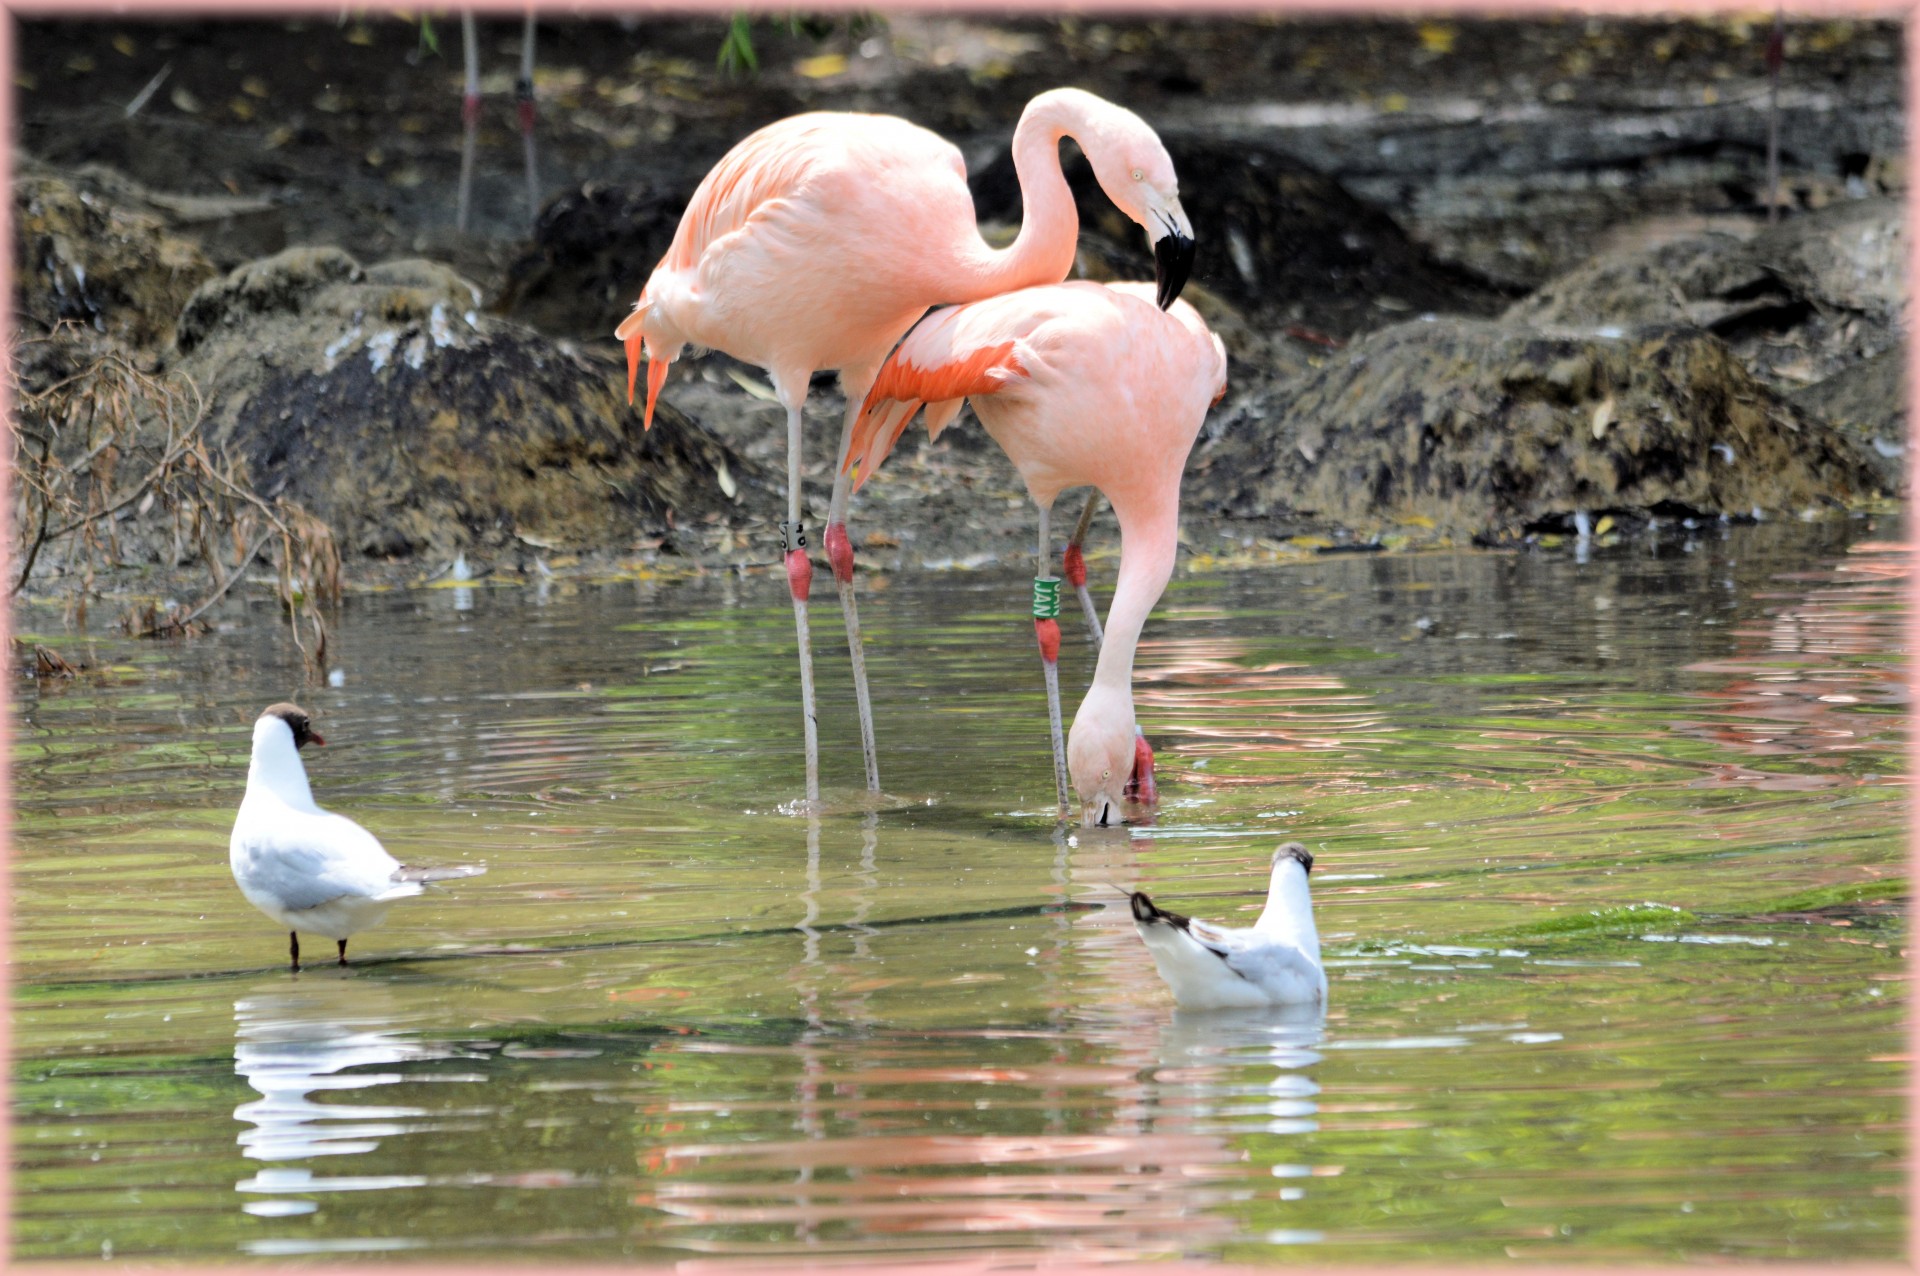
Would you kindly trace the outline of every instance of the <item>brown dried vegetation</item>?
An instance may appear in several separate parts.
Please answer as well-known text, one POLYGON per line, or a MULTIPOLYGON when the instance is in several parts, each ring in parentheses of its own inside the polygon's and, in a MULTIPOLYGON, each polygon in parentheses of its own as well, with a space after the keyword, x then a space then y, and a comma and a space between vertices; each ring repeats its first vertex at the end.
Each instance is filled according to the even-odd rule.
POLYGON ((140 553, 170 568, 198 566, 207 576, 207 593, 194 605, 147 603, 131 608, 120 623, 136 637, 176 637, 203 630, 200 617, 226 594, 261 553, 271 562, 293 637, 310 677, 324 671, 329 633, 321 611, 341 596, 340 559, 328 526, 289 501, 263 499, 234 463, 210 449, 201 432, 206 408, 198 387, 186 375, 150 371, 133 352, 62 325, 47 335, 16 340, 9 370, 15 407, 12 462, 15 572, 8 592, 18 598, 37 572, 59 579, 69 622, 84 628, 98 575, 140 553))

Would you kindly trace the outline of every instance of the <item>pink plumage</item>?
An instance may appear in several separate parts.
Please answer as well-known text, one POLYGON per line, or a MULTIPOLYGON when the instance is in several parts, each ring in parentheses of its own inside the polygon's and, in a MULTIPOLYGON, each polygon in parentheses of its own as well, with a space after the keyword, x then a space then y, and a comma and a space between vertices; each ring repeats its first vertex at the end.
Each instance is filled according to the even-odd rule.
MULTIPOLYGON (((1192 261, 1192 228, 1180 206, 1173 164, 1153 131, 1132 113, 1078 89, 1057 89, 1034 97, 1022 114, 1012 146, 1026 217, 1012 246, 996 251, 979 234, 960 151, 934 134, 895 116, 813 112, 771 124, 740 142, 702 179, 669 246, 616 335, 627 349, 631 401, 642 357, 649 361, 644 426, 649 429, 668 367, 688 345, 716 349, 766 369, 788 418, 788 521, 782 528, 799 640, 809 801, 818 799, 817 750, 806 598, 811 573, 794 560, 807 554, 801 486, 803 406, 813 372, 837 369, 848 400, 839 453, 844 457, 855 415, 888 351, 930 305, 981 298, 1066 277, 1076 252, 1079 219, 1057 157, 1061 138, 1076 138, 1110 199, 1147 232, 1162 271, 1161 296, 1174 299, 1192 261)), ((827 516, 830 557, 847 625, 870 791, 880 787, 844 522, 849 482, 837 480, 827 516)))
POLYGON ((1075 716, 1067 747, 1067 766, 1081 803, 1083 822, 1102 823, 1119 810, 1138 750, 1130 684, 1133 656, 1145 618, 1166 586, 1176 554, 1180 478, 1206 411, 1225 393, 1225 349, 1190 305, 1178 301, 1165 313, 1153 304, 1150 285, 1076 282, 1037 287, 939 311, 923 320, 882 367, 857 419, 846 465, 864 482, 872 476, 917 411, 924 407, 929 434, 936 435, 969 400, 982 425, 1018 468, 1035 502, 1045 512, 1064 488, 1092 484, 1110 500, 1123 532, 1119 577, 1092 686, 1075 716))

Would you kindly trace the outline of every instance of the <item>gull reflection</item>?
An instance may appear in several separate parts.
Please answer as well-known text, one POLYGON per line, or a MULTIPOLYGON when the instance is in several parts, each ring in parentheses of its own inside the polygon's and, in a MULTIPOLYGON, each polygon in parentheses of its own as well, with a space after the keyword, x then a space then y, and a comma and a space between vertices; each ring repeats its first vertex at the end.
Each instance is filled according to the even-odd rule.
POLYGON ((1325 1034, 1325 1010, 1317 1004, 1208 1011, 1174 1010, 1159 1035, 1156 1064, 1150 1086, 1150 1102, 1161 1111, 1178 1112, 1195 1132, 1230 1133, 1307 1134, 1317 1129, 1317 1085, 1306 1072, 1322 1058, 1319 1049, 1325 1034))
MULTIPOLYGON (((425 1129, 426 1109, 406 1105, 318 1100, 315 1095, 370 1089, 403 1081, 477 1079, 436 1074, 429 1078, 394 1070, 393 1066, 456 1057, 463 1052, 443 1043, 426 1042, 402 1026, 406 1018, 388 988, 368 979, 305 980, 294 989, 278 978, 235 1002, 235 1070, 261 1097, 237 1106, 233 1117, 246 1125, 236 1140, 249 1159, 274 1162, 374 1152, 385 1138, 425 1129)), ((424 1185, 424 1177, 373 1174, 316 1178, 308 1168, 267 1168, 235 1185, 239 1192, 261 1194, 375 1190, 424 1185)), ((272 1216, 311 1212, 312 1202, 296 1200, 254 1201, 243 1207, 250 1214, 272 1216)))

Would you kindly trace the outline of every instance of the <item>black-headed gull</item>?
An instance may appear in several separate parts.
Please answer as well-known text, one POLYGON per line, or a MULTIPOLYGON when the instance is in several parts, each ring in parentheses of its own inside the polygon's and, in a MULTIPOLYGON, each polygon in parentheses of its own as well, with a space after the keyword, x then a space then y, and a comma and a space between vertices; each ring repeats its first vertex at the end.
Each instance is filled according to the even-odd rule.
POLYGON ((1143 892, 1130 893, 1134 924, 1180 1007, 1195 1009, 1312 1004, 1325 1005, 1327 989, 1307 881, 1314 859, 1301 843, 1291 842, 1280 846, 1274 854, 1267 905, 1252 929, 1228 929, 1162 910, 1143 892))
POLYGON ((340 965, 346 965, 347 937, 381 923, 394 900, 421 893, 425 882, 479 874, 485 867, 411 868, 398 863, 369 832, 347 818, 324 811, 315 804, 298 750, 307 743, 325 744, 306 711, 289 702, 269 706, 254 725, 248 782, 230 839, 230 863, 242 894, 265 914, 289 928, 292 970, 299 971, 298 932, 316 933, 337 940, 340 965))

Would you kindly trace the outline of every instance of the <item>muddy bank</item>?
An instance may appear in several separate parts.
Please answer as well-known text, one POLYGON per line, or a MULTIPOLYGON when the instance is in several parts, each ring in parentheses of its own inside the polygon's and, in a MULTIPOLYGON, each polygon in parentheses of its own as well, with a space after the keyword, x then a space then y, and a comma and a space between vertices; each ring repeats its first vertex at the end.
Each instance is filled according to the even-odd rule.
POLYGON ((1638 515, 1776 517, 1845 507, 1875 494, 1879 478, 1849 439, 1762 384, 1716 337, 1687 327, 1642 327, 1603 336, 1545 336, 1502 324, 1459 320, 1408 323, 1372 334, 1312 375, 1246 396, 1222 417, 1189 473, 1191 499, 1235 518, 1327 522, 1370 535, 1412 528, 1491 543, 1515 543, 1529 532, 1573 530, 1581 517, 1638 515))
POLYGON ((172 365, 198 385, 210 404, 209 440, 244 463, 247 480, 268 497, 286 494, 332 526, 343 550, 370 558, 449 557, 466 548, 523 554, 662 548, 679 522, 717 521, 728 514, 743 485, 761 495, 758 473, 676 409, 664 408, 646 434, 620 394, 621 366, 479 311, 480 289, 445 266, 416 258, 364 267, 339 249, 295 249, 242 267, 196 291, 182 316, 172 365))
MULTIPOLYGON (((1856 502, 1904 481, 1896 350, 1905 324, 1900 258, 1899 28, 1891 23, 1791 24, 1781 98, 1787 219, 1764 224, 1764 31, 1742 22, 968 19, 898 14, 882 28, 830 21, 815 35, 756 25, 760 73, 729 78, 712 67, 723 24, 712 20, 551 22, 540 25, 538 211, 528 206, 510 98, 519 22, 482 21, 483 105, 472 229, 453 229, 459 161, 457 35, 433 52, 417 24, 369 14, 333 21, 23 23, 19 141, 44 160, 37 186, 16 185, 16 288, 23 313, 42 325, 69 317, 208 387, 210 433, 265 490, 292 493, 336 523, 350 573, 423 572, 470 547, 499 560, 663 558, 716 567, 773 562, 785 448, 761 372, 717 355, 675 367, 655 434, 641 437, 611 335, 710 162, 756 125, 802 109, 894 110, 953 137, 967 155, 983 221, 1002 234, 1019 215, 1004 153, 1018 109, 1034 91, 1073 82, 1133 107, 1160 129, 1178 163, 1201 254, 1190 295, 1230 347, 1230 380, 1190 470, 1187 533, 1194 546, 1290 534, 1363 538, 1395 521, 1411 543, 1509 536, 1581 509, 1742 514, 1856 502), (1606 391, 1567 398, 1552 369, 1579 357, 1606 391), (1652 340, 1671 366, 1619 366, 1612 346, 1652 340), (1488 482, 1508 430, 1538 455, 1488 482), (1611 393, 1611 438, 1580 440, 1611 393), (164 66, 168 75, 137 113, 125 108, 164 66), (1633 457, 1678 456, 1659 474, 1633 457)), ((868 563, 884 569, 1027 553, 1032 517, 1010 465, 969 427, 926 447, 912 435, 853 512, 868 563)), ((1078 272, 1096 279, 1150 274, 1140 234, 1100 196, 1067 148, 1084 224, 1078 272)), ((837 391, 823 378, 811 398, 809 504, 824 507, 837 391)))

